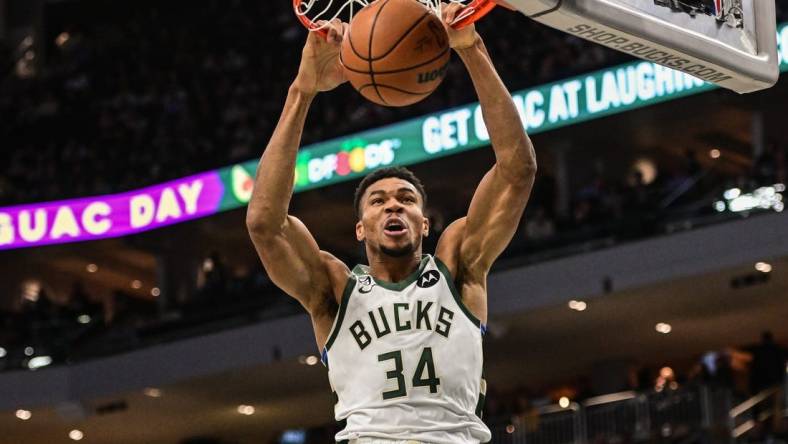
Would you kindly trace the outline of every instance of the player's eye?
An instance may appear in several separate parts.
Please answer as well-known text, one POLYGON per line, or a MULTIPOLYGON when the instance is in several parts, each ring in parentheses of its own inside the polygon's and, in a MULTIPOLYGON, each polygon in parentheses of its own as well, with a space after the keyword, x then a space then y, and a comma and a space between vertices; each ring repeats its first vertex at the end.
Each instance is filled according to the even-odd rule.
POLYGON ((374 205, 380 204, 384 201, 382 199, 378 198, 371 200, 371 204, 374 205))

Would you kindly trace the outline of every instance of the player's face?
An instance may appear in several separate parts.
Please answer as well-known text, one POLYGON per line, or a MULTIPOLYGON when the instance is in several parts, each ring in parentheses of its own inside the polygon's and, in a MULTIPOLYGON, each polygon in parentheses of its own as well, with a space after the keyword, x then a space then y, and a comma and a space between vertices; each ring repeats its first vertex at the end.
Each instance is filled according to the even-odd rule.
POLYGON ((428 220, 423 214, 423 202, 422 197, 414 186, 407 181, 397 178, 385 178, 374 183, 367 188, 361 201, 362 216, 356 227, 357 240, 363 241, 371 248, 391 257, 402 257, 412 254, 420 247, 422 238, 428 234, 428 220))

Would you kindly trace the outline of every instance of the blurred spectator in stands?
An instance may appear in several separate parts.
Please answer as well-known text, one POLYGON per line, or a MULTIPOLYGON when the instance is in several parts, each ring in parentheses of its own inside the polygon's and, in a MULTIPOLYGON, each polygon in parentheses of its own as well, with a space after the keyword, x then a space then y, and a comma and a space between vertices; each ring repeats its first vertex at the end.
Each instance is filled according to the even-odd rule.
POLYGON ((608 222, 621 219, 624 214, 623 210, 624 206, 624 197, 622 187, 619 183, 609 183, 607 187, 606 192, 602 197, 600 203, 606 215, 606 222, 608 222))
POLYGON ((636 381, 637 379, 637 387, 636 385, 638 391, 647 391, 653 389, 653 383, 656 377, 655 375, 655 371, 651 366, 644 365, 637 370, 636 381))
POLYGON ((52 318, 55 308, 50 299, 48 291, 42 283, 35 281, 30 281, 23 284, 23 291, 21 305, 21 314, 28 324, 32 325, 45 322, 52 318))
POLYGON ((576 228, 580 228, 581 229, 593 223, 592 214, 593 209, 591 203, 587 200, 581 200, 575 203, 572 214, 572 222, 576 228))
POLYGON ((752 354, 752 360, 750 378, 750 392, 754 395, 765 389, 784 382, 786 377, 786 360, 788 355, 786 349, 775 343, 773 335, 771 331, 763 331, 761 339, 761 343, 748 349, 752 354))
POLYGON ((718 388, 733 390, 735 387, 734 375, 733 368, 731 364, 731 358, 729 354, 725 352, 720 352, 716 354, 716 361, 715 365, 716 369, 710 380, 711 385, 718 388))
POLYGON ((660 195, 654 198, 669 199, 664 205, 670 205, 678 203, 693 201, 703 196, 704 192, 702 182, 702 168, 697 158, 695 151, 688 149, 684 149, 683 154, 678 163, 668 174, 661 174, 660 195))
POLYGON ((203 260, 198 274, 197 287, 203 301, 207 303, 214 301, 220 300, 225 293, 227 288, 227 273, 226 268, 218 252, 212 252, 208 257, 203 260))
POLYGON ((638 170, 634 170, 628 177, 627 184, 626 182, 627 187, 625 191, 625 209, 632 213, 639 213, 648 210, 650 206, 649 193, 648 186, 645 181, 642 172, 638 170))
POLYGON ((525 235, 527 240, 534 242, 541 242, 553 238, 556 233, 556 228, 554 222, 548 217, 544 208, 540 206, 535 208, 532 215, 526 220, 525 227, 525 235))
POLYGON ((533 404, 527 393, 521 390, 516 396, 513 414, 511 418, 511 423, 515 426, 515 430, 521 430, 527 433, 532 433, 538 431, 540 424, 540 419, 539 410, 533 404))
POLYGON ((75 319, 81 315, 85 314, 93 318, 103 311, 102 304, 95 302, 91 296, 86 290, 82 281, 78 280, 73 283, 71 292, 66 306, 64 311, 71 317, 75 319))
POLYGON ((124 326, 137 328, 143 325, 148 321, 153 320, 157 309, 155 301, 139 298, 121 290, 116 290, 112 293, 111 304, 110 302, 111 309, 107 317, 106 323, 116 326, 120 325, 124 326))
POLYGON ((643 172, 636 169, 629 173, 625 181, 621 195, 622 219, 621 234, 628 237, 640 236, 652 229, 650 224, 654 218, 655 203, 652 188, 645 180, 643 172))
POLYGON ((768 143, 761 154, 753 161, 753 178, 757 183, 759 185, 768 185, 776 183, 777 172, 777 168, 775 152, 777 147, 777 145, 773 143, 768 143))
POLYGON ((682 168, 687 177, 695 177, 701 172, 702 168, 700 163, 697 158, 696 152, 688 148, 683 151, 684 157, 684 163, 682 168))
POLYGON ((775 160, 776 169, 775 180, 777 183, 788 184, 788 150, 784 143, 773 142, 773 149, 775 160))
POLYGON ((755 159, 753 166, 753 177, 756 181, 758 185, 769 185, 777 183, 786 183, 786 168, 788 168, 786 164, 786 154, 784 146, 780 145, 775 141, 771 141, 766 146, 764 150, 759 157, 755 159))
POLYGON ((598 204, 601 201, 608 190, 608 181, 605 175, 605 163, 600 159, 595 159, 593 163, 592 176, 576 193, 576 197, 580 200, 588 200, 594 205, 598 204))
POLYGON ((698 385, 708 386, 713 388, 735 390, 735 378, 734 371, 731 360, 731 356, 728 352, 708 351, 700 356, 696 364, 689 372, 689 382, 698 385))
POLYGON ((485 398, 483 420, 491 427, 505 426, 510 422, 511 410, 506 407, 503 397, 499 390, 488 386, 487 393, 485 398))
POLYGON ((556 218, 557 183, 554 176, 548 171, 540 171, 535 180, 532 193, 529 199, 529 207, 540 207, 544 208, 547 216, 551 218, 556 218))

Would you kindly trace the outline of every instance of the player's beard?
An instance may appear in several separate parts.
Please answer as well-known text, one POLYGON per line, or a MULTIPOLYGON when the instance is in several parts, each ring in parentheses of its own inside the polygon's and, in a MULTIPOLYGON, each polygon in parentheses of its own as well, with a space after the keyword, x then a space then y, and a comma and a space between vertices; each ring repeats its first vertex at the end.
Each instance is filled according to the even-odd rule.
POLYGON ((412 254, 415 250, 415 246, 413 242, 410 242, 405 245, 401 247, 397 248, 389 248, 382 245, 380 247, 381 252, 386 255, 390 257, 398 258, 407 256, 412 254))

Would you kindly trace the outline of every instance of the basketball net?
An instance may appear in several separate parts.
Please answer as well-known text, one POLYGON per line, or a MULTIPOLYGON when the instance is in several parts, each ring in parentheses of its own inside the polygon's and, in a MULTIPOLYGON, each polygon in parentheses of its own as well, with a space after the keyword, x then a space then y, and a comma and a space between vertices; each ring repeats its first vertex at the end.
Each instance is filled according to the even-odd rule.
MULTIPOLYGON (((325 29, 333 19, 339 19, 344 22, 349 23, 357 12, 376 0, 294 0, 294 10, 300 21, 311 31, 325 33, 325 29)), ((465 7, 463 8, 452 23, 453 27, 462 27, 476 20, 467 20, 476 14, 480 18, 494 6, 491 0, 448 0, 449 2, 459 4, 465 7)), ((439 0, 415 0, 425 6, 439 17, 441 18, 443 2, 439 0)))

